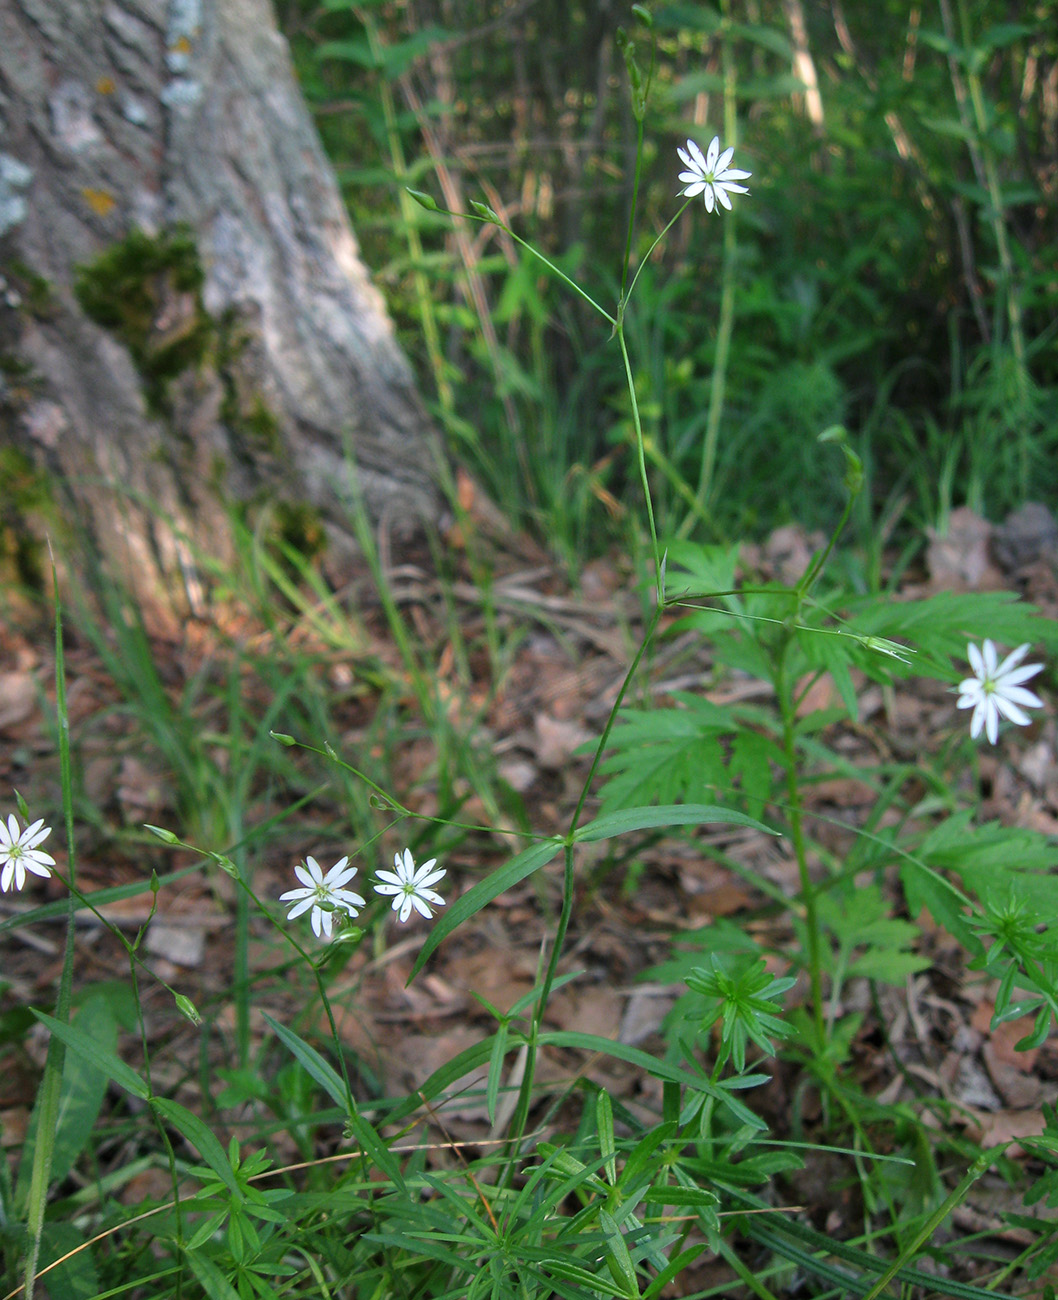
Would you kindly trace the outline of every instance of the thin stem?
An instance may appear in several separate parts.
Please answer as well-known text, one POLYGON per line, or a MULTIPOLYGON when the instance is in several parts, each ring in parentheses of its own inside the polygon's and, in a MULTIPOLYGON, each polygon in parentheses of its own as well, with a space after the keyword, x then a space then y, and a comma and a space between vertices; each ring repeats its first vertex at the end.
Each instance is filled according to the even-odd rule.
POLYGON ((626 237, 626 242, 622 266, 621 289, 621 302, 625 301, 625 291, 631 254, 641 177, 642 165, 643 123, 642 115, 637 115, 637 133, 632 201, 626 237))
MULTIPOLYGON (((988 215, 992 225, 1001 267, 1012 346, 1018 369, 1019 396, 1024 400, 1028 397, 1026 354, 1020 302, 1014 286, 1014 268, 1003 213, 1003 200, 993 150, 990 146, 988 136, 989 124, 982 83, 972 60, 967 59, 966 80, 974 116, 981 162, 989 197, 988 215)), ((970 24, 965 0, 959 0, 960 25, 963 47, 968 51, 972 50, 970 24)))
POLYGON ((858 492, 849 491, 843 512, 824 549, 812 564, 798 584, 797 591, 798 596, 802 600, 807 596, 812 586, 822 572, 851 513, 852 508, 858 492))
POLYGON ((632 294, 640 274, 648 262, 654 250, 664 238, 675 223, 693 200, 687 198, 678 210, 652 242, 646 253, 640 260, 639 265, 626 293, 622 294, 622 304, 626 305, 632 294))
POLYGON ((901 1269, 906 1266, 939 1225, 963 1202, 974 1184, 1005 1150, 1009 1143, 1004 1142, 1000 1146, 984 1151, 971 1166, 958 1185, 942 1203, 930 1214, 905 1248, 894 1260, 862 1299, 873 1300, 882 1294, 901 1269))
MULTIPOLYGON (((527 1127, 541 1023, 555 975, 572 909, 574 891, 573 838, 619 711, 640 663, 659 623, 664 606, 659 602, 645 631, 639 648, 623 680, 609 714, 571 819, 566 838, 562 909, 540 991, 536 1000, 530 1030, 526 1040, 527 1056, 517 1105, 511 1127, 515 1144, 520 1143, 527 1127)), ((513 1171, 513 1162, 508 1168, 513 1171)))
POLYGON ((822 987, 822 959, 823 947, 817 903, 817 891, 808 869, 806 844, 803 826, 803 806, 799 783, 795 740, 796 716, 792 693, 786 680, 785 659, 787 646, 783 645, 777 656, 775 687, 781 714, 790 832, 798 867, 807 939, 807 959, 811 989, 811 999, 817 1051, 822 1052, 826 1039, 822 987))
POLYGON ((610 735, 625 697, 635 674, 660 621, 663 607, 659 602, 645 631, 639 648, 626 674, 612 706, 595 751, 591 766, 583 784, 579 798, 571 819, 568 834, 571 838, 577 828, 598 767, 609 742, 610 735))
POLYGON ((475 219, 494 224, 504 231, 521 247, 525 249, 542 263, 565 284, 589 304, 597 312, 612 325, 617 326, 616 318, 598 303, 578 284, 542 253, 497 218, 494 214, 491 218, 473 217, 469 214, 450 214, 454 215, 465 215, 469 219, 475 219))
POLYGON ((636 442, 636 448, 640 478, 642 484, 650 532, 655 570, 655 579, 658 595, 658 605, 662 605, 664 597, 661 559, 644 452, 644 442, 640 415, 631 365, 624 333, 623 324, 618 324, 616 334, 620 345, 630 399, 636 442))
MULTIPOLYGON (((441 408, 447 418, 455 412, 455 396, 446 374, 447 369, 440 338, 429 281, 424 270, 424 253, 412 200, 402 184, 398 190, 402 221, 411 257, 414 287, 422 324, 423 336, 441 408)), ((391 166, 398 180, 407 176, 407 170, 391 83, 381 70, 376 82, 384 121, 391 166)), ((368 12, 357 9, 356 15, 366 31, 370 51, 377 68, 382 69, 384 65, 384 53, 377 27, 368 12)))
MULTIPOLYGON (((704 514, 711 489, 726 391, 726 373, 728 368, 733 331, 735 296, 733 267, 736 248, 736 233, 734 213, 729 213, 724 223, 723 253, 721 275, 721 300, 709 403, 696 498, 696 514, 704 514)), ((686 528, 693 523, 694 516, 688 516, 686 528)))
MULTIPOLYGON (((62 1041, 53 1035, 49 1041, 43 1080, 40 1087, 38 1116, 26 1216, 28 1244, 23 1275, 26 1300, 33 1300, 36 1268, 38 1262, 59 1109, 65 1049, 62 1041)), ((52 574, 55 606, 56 702, 62 795, 68 854, 68 871, 71 882, 76 880, 76 859, 73 823, 72 776, 68 714, 67 710, 61 605, 56 572, 53 563, 52 574)), ((55 1019, 69 1023, 72 992, 76 903, 72 893, 69 897, 64 958, 55 1009, 55 1019)))
MULTIPOLYGON (((721 276, 721 301, 709 404, 696 499, 699 514, 704 511, 711 490, 726 390, 726 375, 729 363, 735 308, 735 258, 737 246, 735 216, 733 211, 725 214, 721 276)), ((724 122, 727 144, 736 144, 735 65, 728 38, 722 34, 721 47, 724 84, 724 122)), ((680 533, 685 535, 695 520, 689 515, 680 533)))

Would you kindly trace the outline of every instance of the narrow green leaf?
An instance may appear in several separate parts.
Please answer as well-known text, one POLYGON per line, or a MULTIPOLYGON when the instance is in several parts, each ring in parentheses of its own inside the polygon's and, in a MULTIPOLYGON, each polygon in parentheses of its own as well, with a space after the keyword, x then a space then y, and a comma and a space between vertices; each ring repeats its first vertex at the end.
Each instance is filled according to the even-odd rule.
POLYGON ((658 1276, 654 1278, 647 1290, 643 1294, 643 1300, 655 1300, 670 1283, 707 1249, 708 1243, 703 1241, 683 1251, 670 1261, 668 1265, 658 1276))
POLYGON ((644 1197, 645 1203, 670 1205, 675 1207, 688 1206, 696 1206, 713 1207, 719 1204, 719 1198, 712 1191, 694 1187, 656 1186, 648 1189, 644 1197))
POLYGON ((574 834, 575 843, 593 842, 640 830, 679 826, 722 823, 752 827, 768 834, 779 834, 755 819, 737 811, 712 805, 690 804, 643 806, 610 812, 578 828, 574 834))
POLYGON ((360 1147, 395 1185, 403 1190, 404 1182, 399 1166, 373 1127, 356 1109, 356 1103, 352 1098, 341 1077, 317 1051, 291 1030, 265 1012, 264 1017, 279 1039, 308 1073, 336 1101, 346 1115, 346 1122, 360 1147))
POLYGON ((574 1031, 559 1030, 541 1033, 540 1044, 572 1048, 619 1059, 643 1069, 647 1074, 660 1080, 680 1084, 683 1088, 710 1096, 731 1112, 739 1122, 757 1131, 765 1131, 768 1125, 739 1100, 707 1079, 668 1063, 641 1050, 608 1038, 574 1031))
MULTIPOLYGON (((438 1068, 416 1091, 405 1098, 391 1110, 386 1112, 386 1121, 395 1125, 401 1123, 410 1115, 420 1111, 424 1097, 428 1102, 442 1094, 453 1084, 471 1072, 486 1064, 490 1058, 495 1036, 491 1035, 459 1053, 444 1065, 438 1068)), ((520 1035, 516 1042, 523 1041, 520 1035)))
POLYGON ((1039 998, 1034 997, 1010 1003, 1001 1010, 997 1009, 991 1019, 990 1028, 993 1032, 1000 1024, 1037 1012, 1040 1005, 1039 998))
POLYGON ((1028 1051, 1040 1048, 1046 1040, 1050 1031, 1051 1011, 1049 1006, 1045 1004, 1039 1007, 1033 1030, 1015 1044, 1015 1051, 1028 1051))
POLYGON ((196 1250, 186 1249, 184 1255, 191 1269, 209 1300, 241 1300, 239 1293, 227 1280, 216 1264, 209 1258, 196 1250))
POLYGON ((611 1186, 615 1185, 617 1180, 616 1167, 616 1148, 612 1105, 609 1094, 605 1089, 600 1089, 596 1097, 596 1120, 600 1151, 602 1157, 607 1178, 611 1186))
POLYGON ((384 1173, 399 1190, 406 1192, 405 1183, 398 1163, 369 1121, 354 1108, 347 1121, 348 1127, 366 1155, 368 1155, 379 1170, 384 1173))
POLYGON ((370 69, 376 69, 382 66, 380 57, 376 57, 366 40, 349 39, 351 40, 325 42, 316 48, 315 58, 320 61, 331 60, 356 63, 358 66, 370 69))
MULTIPOLYGON (((548 1259, 543 1266, 556 1276, 579 1284, 586 1289, 587 1295, 596 1296, 600 1291, 627 1300, 629 1293, 617 1284, 601 1276, 597 1273, 567 1259, 548 1259)), ((639 1295, 637 1290, 631 1294, 639 1295)))
POLYGON ((208 1166, 226 1186, 238 1201, 243 1201, 243 1195, 232 1169, 227 1155, 214 1134, 201 1119, 179 1103, 169 1098, 154 1097, 151 1104, 178 1132, 196 1148, 208 1166))
MULTIPOLYGON (((78 1157, 91 1139, 93 1127, 103 1105, 107 1084, 107 1073, 79 1054, 71 1051, 65 1058, 49 1180, 54 1185, 64 1179, 78 1157)), ((109 1001, 105 996, 92 996, 77 1012, 72 1023, 81 1032, 87 1035, 104 1050, 116 1055, 118 1025, 109 1001)))
POLYGON ((348 1127, 364 1152, 399 1188, 405 1188, 398 1164, 371 1124, 360 1114, 341 1077, 316 1050, 293 1031, 264 1012, 265 1020, 296 1059, 310 1075, 332 1098, 346 1114, 348 1127))
POLYGON ((678 1081, 666 1080, 663 1083, 663 1102, 662 1111, 664 1125, 671 1125, 673 1129, 677 1128, 681 1107, 681 1087, 678 1081))
MULTIPOLYGON (((617 1185, 624 1190, 630 1190, 634 1188, 639 1177, 645 1170, 657 1147, 673 1138, 677 1130, 677 1123, 670 1121, 666 1121, 651 1128, 636 1146, 626 1160, 617 1185)), ((666 1089, 674 1086, 666 1082, 666 1089)))
POLYGON ((490 1128, 494 1127, 496 1122, 496 1110, 506 1050, 508 1027, 507 1022, 501 1022, 496 1033, 490 1060, 486 1091, 486 1105, 490 1128))
POLYGON ((307 1072, 344 1111, 348 1111, 352 1102, 343 1079, 319 1053, 292 1030, 283 1025, 265 1012, 264 1019, 291 1053, 307 1072))
POLYGON ((127 1091, 143 1100, 148 1100, 150 1096, 149 1089, 140 1075, 112 1052, 73 1025, 63 1023, 44 1013, 33 1009, 33 1014, 58 1038, 70 1049, 94 1065, 127 1091))
POLYGON ((599 1216, 600 1224, 606 1237, 607 1263, 614 1281, 624 1294, 630 1297, 638 1297, 640 1293, 635 1268, 623 1236, 614 1218, 604 1209, 600 1209, 599 1216))
POLYGON ((549 862, 561 849, 561 840, 547 839, 534 845, 518 854, 459 898, 438 918, 414 964, 408 978, 410 983, 441 942, 454 930, 500 895, 549 862))

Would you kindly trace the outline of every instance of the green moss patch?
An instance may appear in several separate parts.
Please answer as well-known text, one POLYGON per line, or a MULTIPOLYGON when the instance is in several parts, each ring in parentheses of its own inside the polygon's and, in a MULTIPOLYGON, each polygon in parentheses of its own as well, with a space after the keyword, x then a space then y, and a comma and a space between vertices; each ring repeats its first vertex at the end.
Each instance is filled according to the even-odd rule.
POLYGON ((74 287, 76 298, 87 316, 119 338, 128 349, 144 381, 148 403, 154 412, 165 413, 167 385, 174 377, 204 360, 214 334, 214 323, 202 305, 204 275, 195 242, 188 230, 177 229, 153 237, 137 229, 78 270, 74 287))

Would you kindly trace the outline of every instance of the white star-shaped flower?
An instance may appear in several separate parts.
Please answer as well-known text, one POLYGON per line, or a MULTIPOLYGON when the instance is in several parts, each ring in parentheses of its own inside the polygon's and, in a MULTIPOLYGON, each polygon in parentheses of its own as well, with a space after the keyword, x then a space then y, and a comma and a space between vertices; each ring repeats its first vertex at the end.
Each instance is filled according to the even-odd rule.
POLYGON ((45 827, 42 818, 21 830, 15 814, 9 814, 6 825, 0 820, 0 891, 7 892, 14 882, 15 891, 19 891, 25 886, 27 870, 46 879, 51 875, 49 868, 55 865, 55 860, 37 847, 51 832, 51 827, 45 827))
POLYGON ((712 212, 717 203, 731 211, 732 205, 729 195, 750 193, 747 188, 737 183, 750 177, 752 173, 729 167, 734 151, 731 146, 720 154, 719 137, 714 137, 709 146, 707 155, 703 155, 699 146, 691 139, 687 140, 686 149, 678 147, 677 152, 687 169, 679 174, 679 180, 686 185, 682 193, 685 197, 692 198, 702 193, 707 211, 712 212))
POLYGON ((348 856, 343 856, 325 875, 313 856, 306 856, 305 865, 297 864, 293 871, 304 887, 290 890, 280 895, 280 901, 295 902, 286 919, 292 920, 311 908, 311 923, 317 938, 322 933, 331 938, 333 916, 336 911, 342 911, 355 918, 359 909, 365 906, 365 898, 343 887, 357 874, 357 867, 348 867, 348 856))
POLYGON ((957 708, 974 708, 971 720, 971 737, 976 738, 984 727, 989 743, 996 744, 1000 714, 1017 725, 1028 725, 1032 719, 1022 710, 1026 707, 1042 707, 1043 701, 1021 685, 1045 666, 1039 663, 1018 666, 1030 648, 1029 642, 1020 646, 999 663, 995 645, 987 638, 980 649, 973 644, 968 644, 967 653, 974 675, 960 682, 957 708))
POLYGON ((444 905, 444 899, 431 887, 446 875, 446 869, 434 870, 436 859, 430 859, 417 869, 410 849, 404 849, 403 854, 397 853, 394 858, 395 872, 378 870, 377 876, 381 882, 374 885, 375 891, 382 895, 393 895, 392 909, 399 912, 399 922, 406 922, 413 908, 428 920, 433 917, 431 906, 440 907, 444 905))

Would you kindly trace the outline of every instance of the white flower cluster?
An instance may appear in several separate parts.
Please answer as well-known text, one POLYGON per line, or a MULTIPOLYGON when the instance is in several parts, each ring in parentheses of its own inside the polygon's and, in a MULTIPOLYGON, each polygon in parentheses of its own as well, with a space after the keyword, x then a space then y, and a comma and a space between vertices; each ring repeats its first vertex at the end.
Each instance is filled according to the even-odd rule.
MULTIPOLYGON (((343 857, 324 875, 316 860, 310 856, 304 865, 294 866, 295 874, 303 886, 283 893, 279 901, 294 903, 287 920, 292 920, 311 908, 311 924, 316 935, 331 937, 334 914, 341 912, 353 919, 366 904, 364 898, 346 888, 357 872, 357 868, 348 866, 349 857, 343 857)), ((399 922, 405 922, 414 910, 429 920, 433 915, 431 908, 444 906, 444 900, 433 887, 447 874, 445 869, 435 870, 437 859, 431 859, 416 868, 411 849, 395 854, 393 872, 380 870, 373 890, 380 895, 393 896, 392 909, 399 913, 399 922)))

